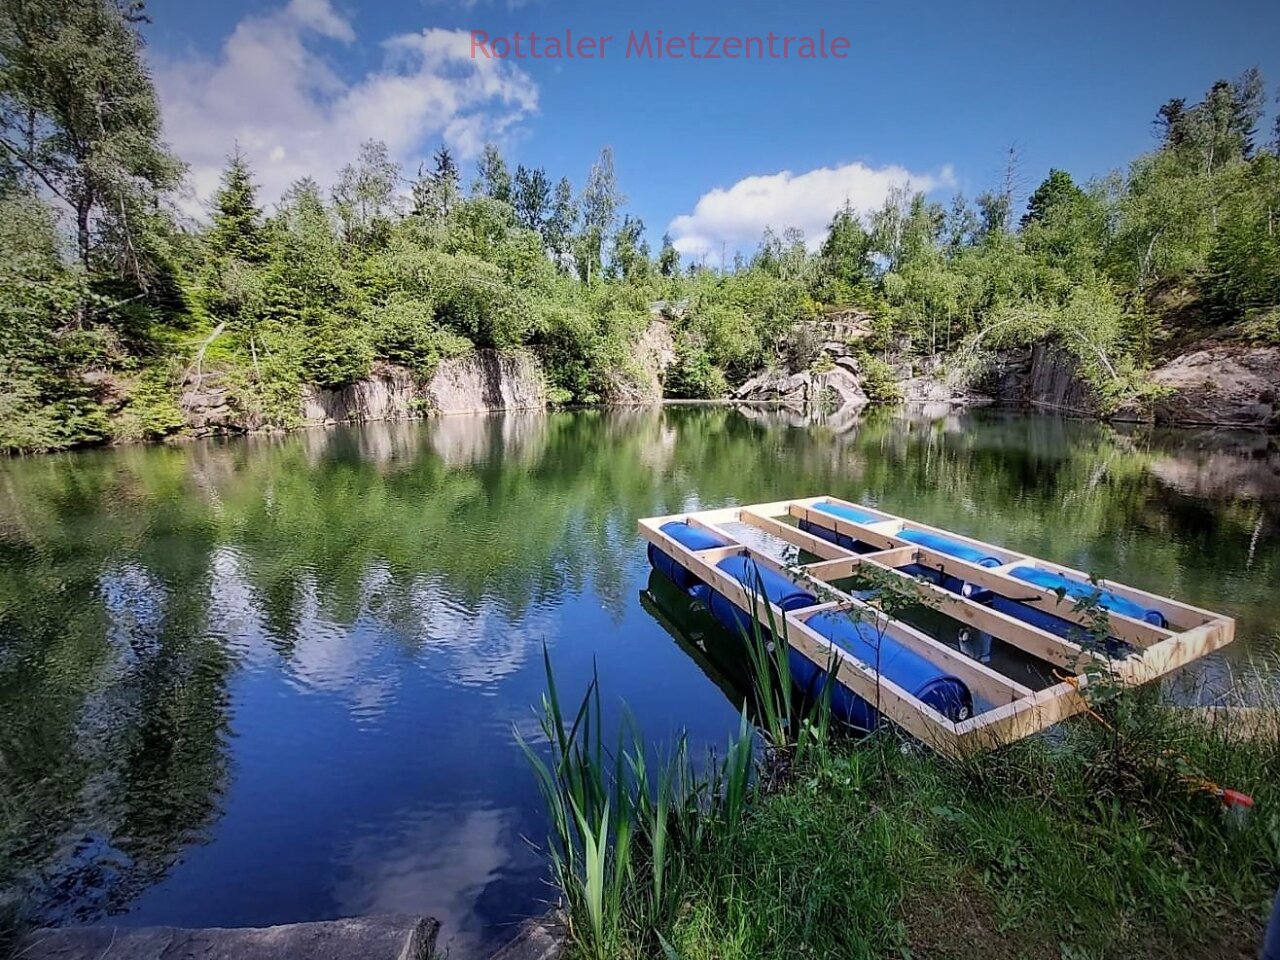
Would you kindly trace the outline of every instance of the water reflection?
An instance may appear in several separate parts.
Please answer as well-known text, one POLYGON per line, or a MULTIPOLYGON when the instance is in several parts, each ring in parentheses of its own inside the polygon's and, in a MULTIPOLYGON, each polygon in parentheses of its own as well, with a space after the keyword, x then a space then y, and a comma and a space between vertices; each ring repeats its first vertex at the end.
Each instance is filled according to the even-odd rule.
POLYGON ((534 786, 511 730, 533 730, 531 708, 543 690, 541 644, 548 643, 567 690, 580 688, 597 665, 609 693, 623 698, 656 740, 688 725, 697 744, 719 742, 736 726, 742 684, 723 636, 663 604, 633 530, 636 518, 691 508, 831 492, 1237 615, 1240 643, 1200 670, 1215 678, 1249 654, 1276 649, 1280 617, 1271 603, 1277 577, 1280 452, 1269 436, 1122 428, 1044 417, 917 408, 811 415, 771 407, 692 407, 474 417, 7 461, 0 466, 0 886, 50 922, 93 921, 112 914, 129 923, 266 924, 393 909, 437 914, 464 952, 495 940, 546 898, 541 861, 522 839, 545 832, 534 786))

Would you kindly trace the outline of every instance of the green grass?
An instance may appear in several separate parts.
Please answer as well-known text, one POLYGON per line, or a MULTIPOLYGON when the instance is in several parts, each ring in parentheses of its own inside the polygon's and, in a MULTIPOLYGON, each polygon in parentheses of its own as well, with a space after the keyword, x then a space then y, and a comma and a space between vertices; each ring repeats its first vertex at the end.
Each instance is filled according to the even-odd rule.
MULTIPOLYGON (((1045 735, 963 763, 944 760, 885 730, 861 742, 834 736, 798 757, 783 788, 766 792, 756 779, 737 816, 726 816, 723 802, 706 803, 706 779, 691 788, 702 800, 689 802, 679 756, 662 778, 674 836, 664 836, 661 856, 666 871, 655 894, 652 847, 663 819, 661 789, 625 852, 597 854, 617 870, 607 938, 599 939, 577 896, 566 897, 576 956, 697 960, 911 957, 1256 957, 1266 913, 1280 874, 1280 745, 1271 739, 1240 740, 1198 718, 1161 706, 1154 691, 1139 691, 1098 707, 1105 720, 1078 718, 1045 735), (1192 784, 1206 778, 1253 795, 1256 806, 1243 821, 1226 814, 1219 800, 1192 784)), ((643 782, 631 798, 652 792, 654 785, 643 782)))

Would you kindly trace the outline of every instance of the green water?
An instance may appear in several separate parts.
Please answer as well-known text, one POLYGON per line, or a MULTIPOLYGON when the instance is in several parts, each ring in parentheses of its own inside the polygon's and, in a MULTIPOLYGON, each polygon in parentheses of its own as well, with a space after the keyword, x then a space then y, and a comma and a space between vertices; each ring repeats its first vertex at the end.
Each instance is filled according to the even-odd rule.
POLYGON ((1148 430, 988 412, 935 416, 886 410, 823 424, 760 408, 681 407, 450 419, 5 461, 0 474, 0 898, 22 898, 35 918, 61 924, 116 918, 125 924, 254 925, 391 911, 426 912, 442 918, 459 954, 497 941, 549 899, 542 860, 526 841, 545 832, 536 791, 512 731, 533 731, 545 642, 566 689, 581 689, 596 664, 610 698, 623 698, 655 741, 688 727, 696 743, 721 743, 737 725, 735 672, 706 659, 705 621, 656 602, 635 519, 682 510, 832 493, 1237 616, 1238 644, 1170 686, 1170 696, 1201 696, 1247 662, 1276 652, 1280 449, 1264 435, 1148 430))

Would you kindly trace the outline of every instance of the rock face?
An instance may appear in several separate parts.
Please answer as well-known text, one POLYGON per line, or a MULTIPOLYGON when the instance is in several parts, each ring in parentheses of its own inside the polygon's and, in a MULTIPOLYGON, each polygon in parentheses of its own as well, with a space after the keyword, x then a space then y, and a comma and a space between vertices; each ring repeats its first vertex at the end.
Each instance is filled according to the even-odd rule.
POLYGON ((381 364, 365 379, 338 389, 304 387, 302 416, 305 421, 313 423, 402 419, 432 413, 464 413, 544 407, 546 401, 545 384, 540 367, 532 357, 523 353, 502 353, 492 350, 478 350, 471 354, 442 362, 429 382, 424 383, 402 368, 381 364))
POLYGON ((793 374, 780 371, 767 371, 750 379, 734 392, 733 399, 745 401, 777 401, 792 404, 828 405, 838 408, 846 406, 864 406, 868 401, 854 362, 849 358, 841 358, 832 369, 818 373, 811 369, 793 374))
POLYGON ((409 371, 398 367, 382 366, 375 369, 368 378, 337 389, 309 386, 304 387, 302 417, 308 422, 368 421, 402 419, 422 412, 423 400, 419 385, 409 371))
POLYGON ((1156 403, 1155 414, 1158 421, 1272 428, 1280 427, 1280 349, 1272 347, 1243 347, 1219 345, 1182 355, 1154 372, 1153 380, 1173 390, 1172 394, 1156 403))
POLYGON ((984 386, 998 402, 1066 411, 1092 416, 1098 414, 1098 405, 1091 387, 1077 375, 1075 363, 1070 354, 1055 344, 1037 344, 1029 349, 1003 351, 984 381, 984 386))
POLYGON ((945 404, 963 406, 975 406, 992 403, 992 398, 986 394, 972 389, 939 359, 935 358, 922 361, 917 365, 905 364, 894 368, 895 379, 904 401, 910 404, 945 404))
POLYGON ((421 917, 392 915, 254 929, 209 929, 82 927, 35 931, 28 935, 17 953, 28 960, 246 960, 428 960, 434 948, 439 925, 436 921, 421 917))
POLYGON ((546 390, 544 378, 540 367, 531 355, 523 353, 500 353, 494 350, 478 350, 468 356, 442 362, 425 390, 430 411, 444 414, 539 408, 546 405, 546 390))
POLYGON ((635 377, 620 378, 611 385, 608 400, 613 403, 656 403, 662 400, 665 375, 676 359, 675 342, 668 322, 659 310, 654 310, 650 324, 635 346, 634 353, 636 364, 635 377))
POLYGON ((202 375, 190 375, 184 383, 180 405, 188 425, 198 435, 242 431, 255 428, 258 424, 248 421, 245 412, 235 406, 231 389, 222 382, 222 375, 217 373, 206 373, 202 375))

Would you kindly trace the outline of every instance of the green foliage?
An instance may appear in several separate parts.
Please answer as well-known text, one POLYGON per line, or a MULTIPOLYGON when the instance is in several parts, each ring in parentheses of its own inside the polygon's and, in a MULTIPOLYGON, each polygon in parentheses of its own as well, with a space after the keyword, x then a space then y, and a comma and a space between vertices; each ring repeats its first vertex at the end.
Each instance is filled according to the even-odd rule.
MULTIPOLYGON (((1181 954, 1207 942, 1247 955, 1280 875, 1280 822, 1273 808, 1280 776, 1280 749, 1267 738, 1239 740, 1198 719, 1183 717, 1142 693, 1122 696, 1099 708, 1107 725, 1087 717, 1064 725, 1053 739, 1036 738, 958 763, 915 748, 887 728, 861 743, 821 736, 797 762, 782 789, 767 790, 759 778, 732 804, 729 792, 712 791, 713 804, 690 804, 673 784, 698 783, 681 751, 655 787, 639 775, 636 794, 619 793, 601 748, 553 749, 554 766, 526 746, 560 831, 553 831, 553 862, 567 902, 575 956, 716 958, 867 957, 955 954, 1164 957, 1181 954), (1225 815, 1219 802, 1199 786, 1207 777, 1254 794, 1256 811, 1243 823, 1225 815), (612 811, 629 797, 646 815, 619 824, 612 811), (556 810, 581 808, 577 796, 593 797, 598 816, 564 816, 556 810)), ((599 684, 593 684, 571 727, 557 709, 549 709, 548 740, 599 742, 599 684)), ((732 747, 719 776, 730 782, 748 780, 728 772, 736 759, 732 747)))
POLYGON ((872 258, 872 239, 851 206, 847 204, 833 216, 819 254, 816 288, 819 297, 827 303, 843 305, 862 302, 868 294, 874 273, 872 258))
POLYGON ((1229 322, 1280 306, 1280 156, 1262 153, 1248 167, 1237 190, 1228 197, 1214 233, 1204 285, 1206 297, 1220 319, 1229 322))
POLYGON ((732 835, 741 819, 749 793, 754 741, 744 712, 737 738, 731 741, 721 761, 712 756, 705 765, 695 765, 682 735, 672 757, 659 765, 653 782, 645 742, 633 725, 622 732, 611 758, 604 746, 602 709, 598 678, 592 680, 572 718, 562 710, 549 656, 544 649, 547 690, 543 697, 540 718, 543 736, 550 748, 548 757, 516 731, 516 737, 534 770, 551 822, 548 851, 555 879, 567 900, 572 943, 581 956, 595 960, 614 960, 624 944, 639 943, 655 949, 662 930, 670 928, 683 905, 680 896, 687 880, 684 864, 706 849, 713 831, 732 835))
POLYGON ((185 424, 185 418, 179 404, 169 371, 165 369, 153 369, 145 372, 129 387, 127 404, 112 424, 113 439, 124 441, 156 440, 178 432, 185 424))
POLYGON ((861 352, 857 357, 863 388, 869 400, 876 403, 891 403, 900 401, 902 397, 890 365, 880 358, 868 352, 861 352))
POLYGON ((346 318, 333 313, 325 313, 310 319, 306 326, 306 338, 301 358, 301 369, 307 381, 323 387, 338 388, 363 378, 368 374, 373 358, 373 352, 363 329, 347 322, 346 318))
POLYGON ((713 362, 710 353, 700 337, 686 332, 677 339, 674 361, 667 372, 664 386, 666 395, 678 399, 715 399, 725 395, 728 386, 723 373, 713 362))
POLYGON ((213 222, 207 234, 206 243, 212 257, 224 260, 238 260, 248 263, 255 263, 263 259, 264 247, 261 231, 261 210, 257 204, 257 193, 247 161, 238 150, 231 157, 223 174, 221 184, 213 199, 213 222))
MULTIPOLYGON (((664 311, 677 347, 665 384, 668 397, 718 398, 762 369, 819 361, 812 325, 828 306, 865 310, 877 352, 903 359, 1055 339, 1071 352, 1106 407, 1151 400, 1144 370, 1162 339, 1163 291, 1180 288, 1200 298, 1182 313, 1255 339, 1272 340, 1280 297, 1280 159, 1256 140, 1266 91, 1257 70, 1214 84, 1199 103, 1171 100, 1160 108, 1161 146, 1120 173, 1083 187, 1053 168, 1017 217, 1013 154, 1003 183, 971 203, 958 194, 947 206, 900 186, 873 212, 837 209, 815 253, 798 229, 766 230, 749 262, 736 251, 732 269, 693 265, 686 275, 670 235, 653 257, 642 221, 627 212, 611 149, 603 149, 576 195, 570 179, 506 161, 495 145, 485 147, 469 197, 463 194, 457 161, 444 146, 416 173, 407 203, 401 196, 402 173, 383 142, 365 142, 331 187, 304 177, 264 216, 248 160, 235 148, 211 204, 211 223, 187 230, 170 212, 183 167, 163 147, 158 104, 142 52, 140 3, 34 1, 0 7, 0 386, 0 447, 43 450, 122 437, 159 437, 178 425, 165 395, 185 392, 180 371, 212 372, 234 388, 231 404, 250 426, 291 424, 305 383, 337 387, 365 376, 376 362, 399 364, 427 377, 439 361, 476 347, 529 348, 541 359, 556 402, 593 403, 636 396, 632 384, 652 378, 635 349, 657 308, 664 311), (173 378, 163 390, 138 371, 160 369, 173 378)), ((869 396, 888 402, 898 397, 887 372, 869 357, 863 371, 869 396)))

